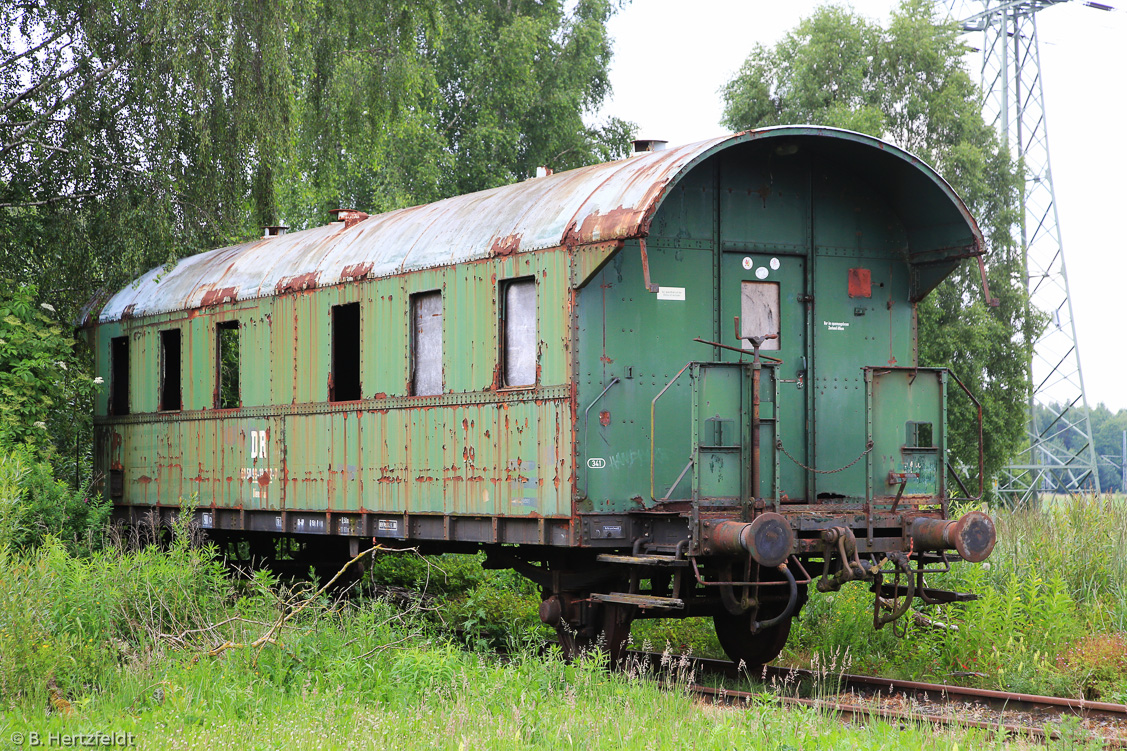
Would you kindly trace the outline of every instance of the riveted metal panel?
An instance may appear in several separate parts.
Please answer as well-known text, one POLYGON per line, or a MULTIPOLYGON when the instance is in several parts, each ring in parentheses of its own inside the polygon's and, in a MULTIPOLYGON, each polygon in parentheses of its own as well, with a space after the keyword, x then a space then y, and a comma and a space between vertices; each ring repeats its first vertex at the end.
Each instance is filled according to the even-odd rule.
POLYGON ((946 454, 946 409, 945 404, 946 370, 929 368, 870 369, 872 441, 871 478, 874 498, 896 496, 899 481, 905 481, 903 496, 945 497, 945 467, 942 462, 946 454), (921 424, 929 425, 930 438, 925 446, 910 445, 909 426, 921 424))

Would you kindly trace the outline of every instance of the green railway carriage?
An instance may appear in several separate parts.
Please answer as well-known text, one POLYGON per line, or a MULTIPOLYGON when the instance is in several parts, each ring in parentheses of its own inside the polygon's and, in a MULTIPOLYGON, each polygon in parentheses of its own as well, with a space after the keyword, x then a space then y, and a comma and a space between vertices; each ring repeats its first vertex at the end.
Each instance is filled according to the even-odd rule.
POLYGON ((711 615, 732 658, 761 663, 776 656, 812 582, 822 591, 861 578, 899 605, 875 623, 903 614, 913 597, 954 598, 925 586, 924 573, 942 569, 951 555, 982 561, 993 547, 994 527, 983 513, 947 520, 946 409, 951 374, 917 366, 915 305, 964 259, 983 254, 982 234, 957 195, 930 167, 888 143, 844 130, 788 125, 717 138, 375 216, 344 210, 328 225, 204 253, 150 272, 115 296, 86 323, 98 372, 110 386, 96 401, 96 463, 119 517, 134 521, 190 511, 217 540, 246 539, 262 552, 276 536, 292 537, 320 556, 346 555, 374 542, 418 544, 435 551, 484 548, 490 565, 512 566, 543 586, 542 616, 573 649, 603 633, 615 654, 635 617, 711 615))

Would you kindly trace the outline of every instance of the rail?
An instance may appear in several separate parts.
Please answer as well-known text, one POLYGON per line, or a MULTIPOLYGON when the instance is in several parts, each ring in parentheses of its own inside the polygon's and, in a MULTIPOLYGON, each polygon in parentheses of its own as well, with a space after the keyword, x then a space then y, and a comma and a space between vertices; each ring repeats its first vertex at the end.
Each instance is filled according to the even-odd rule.
MULTIPOLYGON (((655 414, 657 401, 666 393, 683 373, 693 365, 695 361, 688 361, 651 401, 650 418, 650 494, 651 500, 656 500, 655 483, 655 414)), ((694 457, 690 456, 689 463, 681 473, 663 500, 667 499, 675 488, 680 482, 693 462, 694 457)))
MULTIPOLYGON (((1052 740, 1061 737, 1051 725, 1065 715, 1078 717, 1081 729, 1090 735, 1094 747, 1127 748, 1127 705, 1095 701, 867 676, 771 666, 740 667, 726 660, 702 658, 675 658, 674 663, 682 666, 683 675, 713 675, 745 682, 750 679, 762 684, 775 695, 768 694, 777 704, 812 708, 848 719, 870 720, 879 718, 891 721, 992 730, 1006 736, 1029 737, 1039 740, 1052 740), (779 690, 794 692, 802 681, 813 684, 817 698, 782 695, 779 690)), ((729 704, 750 703, 764 698, 764 693, 690 684, 687 689, 696 695, 729 704)), ((650 666, 659 678, 670 656, 644 652, 629 652, 625 659, 650 666)))

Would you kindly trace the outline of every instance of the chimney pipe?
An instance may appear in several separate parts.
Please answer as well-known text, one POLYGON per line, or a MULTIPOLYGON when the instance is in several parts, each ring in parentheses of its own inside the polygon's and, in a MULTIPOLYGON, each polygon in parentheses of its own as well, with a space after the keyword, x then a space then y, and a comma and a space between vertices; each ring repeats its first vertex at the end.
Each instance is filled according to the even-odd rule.
POLYGON ((369 215, 365 212, 353 209, 346 209, 338 208, 328 212, 333 215, 335 222, 344 221, 346 229, 351 227, 369 218, 369 215))
POLYGON ((650 152, 663 151, 667 148, 668 141, 659 139, 637 139, 632 142, 633 146, 632 156, 650 152))

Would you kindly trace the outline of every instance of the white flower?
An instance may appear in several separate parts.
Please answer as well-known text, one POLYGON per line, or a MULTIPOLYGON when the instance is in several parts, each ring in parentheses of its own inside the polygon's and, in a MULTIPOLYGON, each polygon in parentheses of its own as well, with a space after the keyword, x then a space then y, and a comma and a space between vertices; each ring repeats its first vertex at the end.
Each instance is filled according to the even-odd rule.
POLYGON ((40 428, 42 429, 46 429, 46 425, 45 422, 41 421, 37 421, 34 423, 34 427, 40 428))
POLYGON ((93 383, 97 385, 100 385, 104 383, 104 381, 103 377, 99 376, 98 376, 93 379, 93 383))
POLYGON ((57 361, 56 365, 60 367, 63 371, 67 370, 67 366, 65 362, 61 361, 57 361))
POLYGON ((56 312, 56 310, 53 306, 48 303, 40 303, 40 307, 47 310, 51 312, 56 312))

